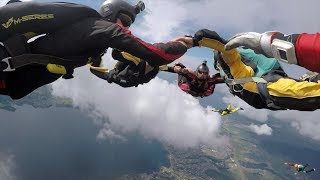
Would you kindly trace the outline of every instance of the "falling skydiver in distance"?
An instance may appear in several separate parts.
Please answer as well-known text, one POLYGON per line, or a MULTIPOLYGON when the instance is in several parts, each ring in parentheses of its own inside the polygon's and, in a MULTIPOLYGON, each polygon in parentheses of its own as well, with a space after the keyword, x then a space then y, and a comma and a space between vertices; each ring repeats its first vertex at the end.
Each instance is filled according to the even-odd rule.
POLYGON ((228 115, 226 114, 231 114, 237 112, 239 110, 244 110, 243 108, 239 107, 232 108, 231 104, 229 104, 227 108, 222 110, 213 109, 209 111, 218 112, 219 112, 221 116, 228 115))
POLYGON ((296 172, 294 173, 297 174, 300 172, 309 173, 314 171, 317 169, 313 168, 308 170, 305 169, 310 165, 308 164, 304 164, 306 165, 295 163, 285 162, 287 163, 283 163, 289 166, 292 166, 296 172))

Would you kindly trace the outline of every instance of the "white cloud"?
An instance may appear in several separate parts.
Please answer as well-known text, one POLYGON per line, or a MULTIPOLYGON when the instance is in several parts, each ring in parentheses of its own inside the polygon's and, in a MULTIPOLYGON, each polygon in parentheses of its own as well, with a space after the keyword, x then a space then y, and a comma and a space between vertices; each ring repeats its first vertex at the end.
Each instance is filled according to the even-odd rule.
POLYGON ((108 123, 106 123, 102 126, 104 126, 99 132, 97 136, 97 139, 100 141, 106 140, 106 139, 112 142, 115 141, 120 141, 124 142, 128 140, 124 137, 120 135, 115 132, 110 128, 108 123))
POLYGON ((0 179, 3 180, 14 180, 18 178, 14 175, 14 170, 16 166, 14 159, 14 156, 11 154, 4 153, 0 153, 0 179))
POLYGON ((198 29, 207 28, 216 31, 226 38, 233 34, 245 31, 256 31, 261 32, 273 30, 278 30, 286 33, 315 32, 319 31, 320 27, 319 23, 314 23, 313 20, 318 18, 320 14, 318 10, 320 3, 318 0, 311 0, 307 2, 295 0, 288 0, 278 1, 274 0, 268 1, 244 0, 240 1, 220 0, 201 0, 197 1, 189 0, 175 0, 177 1, 165 0, 158 1, 152 0, 145 0, 146 10, 139 26, 135 26, 133 30, 136 34, 148 40, 155 41, 166 41, 178 36, 195 33, 198 29), (229 35, 226 37, 225 32, 229 35))
POLYGON ((155 41, 171 40, 175 35, 175 34, 184 35, 181 29, 182 24, 186 19, 188 15, 188 10, 183 6, 181 6, 181 1, 162 0, 157 1, 153 0, 145 0, 146 8, 146 14, 143 18, 142 22, 138 27, 133 29, 133 31, 137 31, 137 35, 138 34, 148 40, 155 41))
POLYGON ((250 130, 254 132, 259 135, 271 135, 272 133, 272 128, 271 128, 266 124, 260 125, 262 126, 251 124, 252 125, 248 126, 250 130))
POLYGON ((272 116, 279 119, 280 120, 285 121, 291 124, 291 126, 298 130, 300 134, 307 136, 315 140, 320 140, 320 123, 319 118, 320 114, 320 110, 319 110, 312 112, 292 111, 281 111, 273 113, 272 116))
POLYGON ((0 6, 4 6, 7 2, 7 0, 0 0, 0 6))

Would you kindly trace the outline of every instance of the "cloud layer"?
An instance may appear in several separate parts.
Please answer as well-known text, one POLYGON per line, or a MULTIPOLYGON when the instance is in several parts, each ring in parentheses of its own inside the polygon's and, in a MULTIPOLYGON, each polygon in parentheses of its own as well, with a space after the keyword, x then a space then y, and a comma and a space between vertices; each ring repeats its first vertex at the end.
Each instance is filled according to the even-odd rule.
POLYGON ((259 125, 261 126, 252 124, 249 126, 248 126, 250 130, 254 132, 258 135, 270 135, 272 134, 272 130, 267 124, 259 125))
POLYGON ((267 1, 245 0, 241 1, 221 0, 201 0, 197 1, 189 0, 178 0, 174 1, 168 0, 157 1, 151 0, 145 0, 146 8, 147 9, 140 26, 133 29, 141 36, 151 40, 166 40, 179 35, 188 34, 192 34, 199 29, 206 28, 217 31, 228 38, 233 34, 244 31, 256 31, 260 32, 272 30, 278 30, 287 33, 312 32, 317 32, 320 28, 320 24, 312 22, 320 16, 320 12, 318 11, 319 1, 315 0, 311 0, 307 2, 295 0, 285 0, 280 2, 275 0, 267 1))
POLYGON ((0 179, 3 180, 16 180, 17 178, 14 174, 15 167, 16 165, 14 160, 14 156, 10 154, 0 152, 0 179))
POLYGON ((202 144, 212 145, 224 142, 226 138, 219 136, 220 116, 215 113, 209 113, 200 105, 198 100, 178 89, 175 84, 169 84, 167 81, 157 78, 145 85, 134 88, 122 88, 114 84, 111 85, 104 81, 92 76, 87 67, 78 70, 75 79, 66 81, 61 80, 53 84, 54 95, 70 97, 74 100, 74 105, 83 110, 90 112, 93 117, 102 119, 102 128, 98 136, 101 139, 108 138, 124 140, 124 136, 120 135, 132 132, 138 132, 148 138, 156 139, 162 142, 181 147, 193 147, 202 144))

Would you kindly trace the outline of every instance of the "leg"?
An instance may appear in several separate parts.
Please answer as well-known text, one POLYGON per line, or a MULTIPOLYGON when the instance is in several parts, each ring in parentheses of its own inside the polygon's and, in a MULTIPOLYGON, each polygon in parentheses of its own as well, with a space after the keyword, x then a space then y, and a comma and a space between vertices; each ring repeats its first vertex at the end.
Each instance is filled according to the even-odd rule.
POLYGON ((36 89, 40 87, 53 82, 61 77, 61 75, 55 74, 48 72, 45 66, 41 65, 30 65, 28 66, 22 67, 13 72, 10 72, 7 79, 8 93, 9 96, 13 99, 19 99, 27 95, 36 89))
POLYGON ((309 164, 305 164, 303 169, 302 170, 303 172, 306 168, 307 166, 308 168, 309 164))
POLYGON ((315 168, 312 169, 304 171, 305 173, 309 173, 315 171, 315 168))
POLYGON ((113 69, 108 72, 103 72, 91 69, 90 70, 91 72, 98 77, 105 80, 109 83, 112 83, 113 81, 113 76, 115 75, 116 71, 117 70, 113 69))

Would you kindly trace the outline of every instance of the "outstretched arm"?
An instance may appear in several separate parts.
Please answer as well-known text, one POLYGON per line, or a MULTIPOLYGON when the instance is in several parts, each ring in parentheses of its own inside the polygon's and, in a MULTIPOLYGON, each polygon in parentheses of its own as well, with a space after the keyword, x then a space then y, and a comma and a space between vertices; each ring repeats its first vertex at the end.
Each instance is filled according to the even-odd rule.
MULTIPOLYGON (((107 33, 111 33, 112 38, 108 39, 111 47, 119 49, 119 50, 127 52, 148 62, 153 67, 159 66, 170 63, 175 60, 179 58, 193 45, 189 44, 192 43, 192 38, 188 37, 183 37, 182 40, 177 41, 173 41, 165 43, 160 43, 150 44, 145 42, 131 34, 131 32, 120 25, 114 24, 109 24, 107 33)), ((107 23, 106 21, 102 23, 107 23)))
MULTIPOLYGON (((304 81, 302 82, 296 80, 289 77, 283 72, 279 74, 275 73, 271 74, 274 80, 266 80, 263 92, 258 89, 258 83, 253 81, 246 82, 241 84, 241 90, 233 90, 232 92, 252 106, 256 108, 265 108, 274 110, 285 109, 291 109, 307 111, 312 111, 320 108, 320 82, 318 81, 317 83, 304 81), (269 99, 266 100, 264 96, 266 93, 269 99), (278 107, 273 106, 274 103, 278 107), (260 92, 264 93, 262 96, 260 92)), ((222 38, 213 31, 201 31, 198 41, 200 46, 204 46, 221 51, 222 64, 221 64, 223 71, 227 74, 229 79, 238 79, 255 77, 255 73, 254 69, 242 61, 243 56, 235 49, 227 50, 224 49, 224 42, 222 38)), ((246 59, 260 66, 264 66, 265 62, 272 61, 278 62, 275 59, 266 57, 260 54, 256 54, 252 51, 250 56, 246 55, 250 59, 246 59), (258 58, 259 61, 253 61, 258 58)), ((271 68, 266 72, 273 72, 270 70, 280 70, 271 68)), ((235 86, 230 86, 228 87, 232 88, 235 86)))
POLYGON ((294 34, 286 35, 280 32, 266 32, 261 34, 254 32, 247 32, 243 33, 240 33, 231 38, 229 42, 225 46, 226 50, 242 46, 252 49, 257 53, 265 54, 268 57, 273 57, 279 60, 292 64, 296 64, 300 66, 304 67, 312 71, 320 72, 320 33, 310 34, 305 33, 299 34, 294 34))
POLYGON ((224 77, 221 77, 220 73, 217 73, 211 77, 208 81, 210 83, 214 84, 218 84, 225 83, 224 79, 222 78, 224 77))
POLYGON ((219 73, 218 73, 214 75, 208 80, 208 84, 209 88, 202 94, 199 96, 209 96, 213 94, 214 92, 215 86, 216 84, 225 83, 223 78, 221 77, 219 73))

